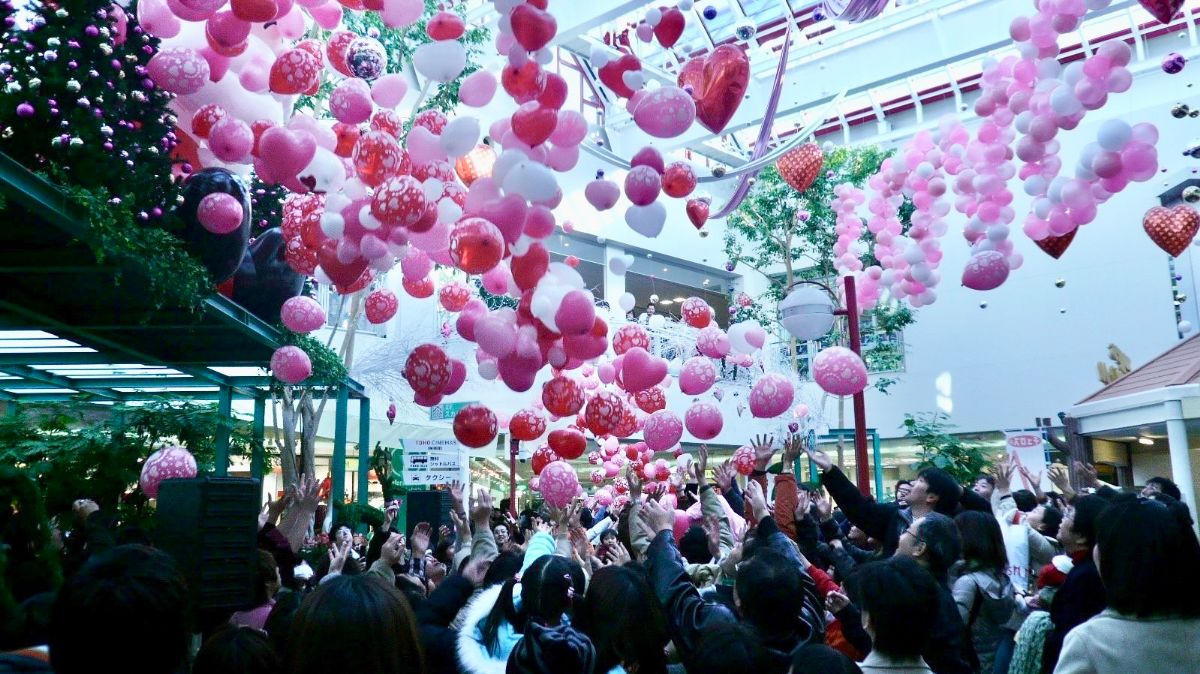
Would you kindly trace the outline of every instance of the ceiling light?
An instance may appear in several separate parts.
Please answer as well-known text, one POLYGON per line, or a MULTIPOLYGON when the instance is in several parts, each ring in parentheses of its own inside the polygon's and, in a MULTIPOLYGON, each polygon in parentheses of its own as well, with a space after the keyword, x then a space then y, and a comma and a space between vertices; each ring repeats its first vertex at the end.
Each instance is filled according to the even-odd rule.
POLYGON ((703 285, 708 285, 710 284, 710 280, 708 279, 704 279, 703 281, 703 285))
POLYGON ((661 270, 665 273, 666 273, 670 270, 666 267, 665 267, 661 270))
POLYGON ((1154 440, 1150 438, 1146 437, 1138 437, 1138 443, 1144 445, 1154 445, 1154 440))
POLYGON ((664 299, 659 302, 659 304, 664 305, 669 305, 674 303, 673 300, 668 299, 664 299))
POLYGON ((681 297, 676 297, 675 296, 674 301, 678 303, 681 303, 685 301, 685 298, 681 297))

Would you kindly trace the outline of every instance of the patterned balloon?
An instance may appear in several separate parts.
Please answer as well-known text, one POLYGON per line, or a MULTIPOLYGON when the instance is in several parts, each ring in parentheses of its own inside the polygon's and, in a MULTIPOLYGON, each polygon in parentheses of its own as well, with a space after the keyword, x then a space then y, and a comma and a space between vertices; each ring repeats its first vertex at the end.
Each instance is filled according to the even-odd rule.
POLYGON ((777 373, 770 373, 756 381, 749 395, 749 406, 753 416, 760 418, 772 418, 784 413, 790 408, 794 397, 794 388, 791 381, 786 377, 777 373))
POLYGON ((456 438, 462 444, 472 448, 484 447, 495 440, 498 430, 498 422, 494 413, 488 407, 478 404, 472 404, 461 409, 455 416, 453 423, 453 431, 456 438))
POLYGON ((617 427, 612 434, 619 438, 627 438, 634 434, 638 429, 638 416, 631 406, 626 405, 623 409, 623 415, 621 420, 617 427))
POLYGON ((144 493, 151 498, 156 498, 162 481, 169 479, 188 479, 196 477, 198 473, 196 461, 192 454, 186 449, 180 446, 166 446, 156 451, 148 457, 142 467, 139 479, 139 485, 144 493))
POLYGON ((660 387, 657 386, 637 392, 633 397, 635 403, 644 413, 651 414, 660 410, 665 409, 667 403, 665 391, 660 387))
POLYGON ((994 250, 990 250, 977 253, 970 258, 965 266, 962 278, 962 284, 970 289, 982 291, 991 290, 1003 284, 1008 277, 1010 270, 1009 264, 1004 254, 994 250))
POLYGON ((398 309, 398 299, 393 291, 386 289, 377 289, 369 294, 365 301, 365 314, 368 321, 376 325, 384 323, 394 317, 398 309))
POLYGON ((716 376, 716 370, 711 360, 703 356, 696 356, 687 360, 680 371, 679 380, 680 390, 687 395, 699 395, 709 390, 715 382, 716 376))
MULTIPOLYGON (((422 184, 412 177, 405 175, 393 175, 378 185, 371 199, 371 212, 382 224, 406 227, 416 224, 426 214, 426 198, 422 184)), ((381 168, 385 173, 395 170, 392 166, 382 166, 381 168)))
POLYGON ((741 475, 748 476, 753 472, 755 464, 754 452, 752 448, 748 446, 742 446, 734 452, 732 459, 733 465, 736 471, 741 475))
POLYGON ((567 417, 575 414, 583 407, 584 401, 582 391, 577 382, 567 376, 559 375, 548 381, 543 385, 542 396, 542 401, 548 411, 558 417, 567 417))
POLYGON ((1143 220, 1143 226, 1147 234, 1153 242, 1170 255, 1177 257, 1185 251, 1200 229, 1200 214, 1189 205, 1179 205, 1172 208, 1154 207, 1147 211, 1143 220))
POLYGON ((621 355, 627 352, 630 348, 639 347, 649 350, 650 346, 650 340, 646 331, 642 326, 632 323, 621 326, 614 334, 612 340, 614 350, 617 355, 621 355))
POLYGON ((472 298, 473 294, 470 288, 460 281, 451 281, 445 285, 438 291, 439 301, 440 305, 447 311, 456 313, 462 310, 472 298))
POLYGON ((311 361, 307 353, 297 346, 291 345, 285 345, 275 351, 270 360, 270 368, 276 378, 285 383, 294 385, 302 382, 312 374, 312 366, 311 361))
POLYGON ((281 309, 281 321, 285 327, 294 332, 301 334, 306 334, 314 331, 324 326, 326 319, 325 311, 317 300, 306 296, 296 296, 285 301, 281 309))
POLYGON ((664 451, 669 449, 679 442, 683 432, 683 424, 677 415, 670 411, 664 409, 651 414, 646 421, 644 431, 645 442, 648 448, 654 451, 664 451))
POLYGON ((597 436, 603 436, 609 434, 619 426, 624 414, 624 404, 615 394, 609 391, 599 391, 587 404, 584 414, 585 423, 588 429, 597 436))
POLYGON ((546 502, 553 507, 562 508, 567 506, 580 491, 580 485, 577 474, 573 467, 564 461, 555 461, 544 468, 539 476, 539 482, 540 492, 546 502))
POLYGON ((350 44, 346 51, 347 65, 353 76, 369 81, 374 80, 384 73, 387 67, 387 54, 385 48, 378 40, 368 37, 358 37, 350 44))
POLYGON ((712 325, 701 330, 698 336, 696 345, 701 354, 710 358, 722 358, 729 354, 731 344, 727 335, 722 329, 714 325, 712 325))
POLYGON ((852 351, 844 347, 830 347, 818 353, 813 362, 813 378, 820 387, 830 394, 844 396, 856 394, 864 390, 868 382, 867 369, 862 359, 852 351))
POLYGON ((195 49, 173 47, 161 50, 152 57, 146 67, 148 76, 158 88, 177 95, 189 95, 195 93, 209 81, 210 69, 208 62, 195 49))
POLYGON ((681 313, 684 320, 688 325, 697 328, 705 328, 710 324, 712 316, 712 311, 709 305, 702 299, 698 297, 690 297, 683 302, 681 306, 681 313))
POLYGON ((379 185, 388 178, 394 176, 405 175, 411 172, 411 161, 394 137, 382 131, 371 131, 361 135, 355 146, 353 153, 353 163, 359 179, 369 186, 374 187, 379 185))
POLYGON ((520 441, 534 441, 545 433, 547 426, 546 418, 533 409, 527 408, 518 411, 512 418, 509 426, 512 437, 520 441))
POLYGON ((433 344, 423 344, 413 349, 406 360, 404 371, 405 377, 415 392, 428 396, 440 395, 445 388, 450 379, 451 369, 449 358, 441 348, 433 344))
POLYGON ((560 457, 556 454, 552 448, 547 445, 540 445, 533 453, 531 459, 531 467, 534 475, 540 475, 546 466, 553 462, 560 460, 560 457))
POLYGON ((685 415, 685 424, 689 433, 700 440, 710 440, 720 434, 723 427, 723 418, 720 410, 717 406, 707 402, 698 402, 689 407, 685 415))
POLYGON ((777 168, 781 176, 791 187, 799 192, 804 192, 809 188, 818 176, 823 165, 823 155, 819 145, 815 143, 807 143, 790 151, 782 156, 777 163, 777 168))

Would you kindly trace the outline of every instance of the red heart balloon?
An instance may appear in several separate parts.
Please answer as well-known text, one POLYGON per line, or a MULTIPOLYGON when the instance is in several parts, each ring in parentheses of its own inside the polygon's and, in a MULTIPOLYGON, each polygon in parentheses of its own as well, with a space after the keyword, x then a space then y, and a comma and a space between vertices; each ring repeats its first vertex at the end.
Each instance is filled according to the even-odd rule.
POLYGON ((684 14, 677 8, 667 9, 663 8, 660 21, 654 28, 654 34, 661 46, 668 49, 674 46, 681 37, 686 23, 684 14))
POLYGON ((557 23, 554 17, 550 14, 529 4, 521 4, 514 9, 511 15, 511 27, 514 38, 522 47, 531 52, 537 51, 548 45, 557 32, 557 23))
POLYGON ((697 57, 686 63, 678 78, 678 85, 685 88, 690 87, 697 109, 697 118, 703 126, 713 133, 721 133, 735 114, 745 95, 749 80, 750 69, 747 56, 740 48, 727 44, 718 47, 706 57, 697 57))
POLYGON ((426 25, 426 31, 430 38, 437 41, 450 40, 458 40, 465 32, 465 21, 459 16, 451 12, 441 11, 426 25))
POLYGON ((347 264, 343 264, 337 257, 337 242, 332 240, 326 240, 321 246, 317 253, 318 260, 320 265, 335 286, 344 287, 352 286, 362 275, 367 268, 368 262, 361 256, 347 264))
POLYGON ((703 199, 690 199, 686 205, 686 211, 689 219, 698 230, 702 228, 709 218, 710 212, 710 206, 709 202, 703 199))
POLYGON ((814 143, 807 143, 788 152, 778 160, 776 166, 782 178, 792 187, 799 192, 803 192, 809 188, 816 179, 823 165, 823 154, 819 146, 814 143))
POLYGON ((504 67, 501 74, 501 82, 504 89, 518 104, 523 104, 537 98, 543 91, 546 85, 546 74, 534 60, 529 60, 524 65, 517 67, 510 64, 504 67))
POLYGON ((642 70, 639 58, 631 54, 625 54, 618 59, 609 62, 599 69, 598 73, 602 83, 620 97, 625 98, 633 97, 634 92, 624 81, 623 77, 626 72, 642 70))
POLYGON ((555 73, 548 73, 546 77, 544 89, 537 99, 540 104, 547 108, 551 108, 557 110, 561 108, 565 102, 568 94, 567 84, 564 78, 555 73))
POLYGON ((1077 229, 1061 236, 1049 236, 1045 238, 1034 242, 1042 250, 1053 258, 1058 259, 1063 255, 1075 237, 1077 229))
POLYGON ((278 3, 273 0, 231 0, 230 9, 237 18, 250 23, 262 23, 274 19, 279 9, 278 3))
POLYGON ((1179 11, 1185 0, 1139 0, 1140 4, 1158 20, 1161 24, 1169 24, 1179 11))
POLYGON ((1143 227, 1153 242, 1174 257, 1182 254, 1200 229, 1200 213, 1186 205, 1178 205, 1173 208, 1155 207, 1146 212, 1143 221, 1143 227))
POLYGON ((514 133, 521 141, 532 147, 540 145, 550 138, 557 125, 558 115, 556 109, 542 106, 536 102, 530 102, 523 105, 512 115, 511 126, 514 133))

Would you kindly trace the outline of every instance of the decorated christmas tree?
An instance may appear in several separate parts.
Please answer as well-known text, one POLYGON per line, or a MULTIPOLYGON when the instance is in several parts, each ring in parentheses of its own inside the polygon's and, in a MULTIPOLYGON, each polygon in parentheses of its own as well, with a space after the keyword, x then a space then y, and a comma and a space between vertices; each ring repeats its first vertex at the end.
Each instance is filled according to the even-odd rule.
POLYGON ((33 170, 42 172, 53 180, 92 190, 102 188, 128 207, 140 221, 156 221, 174 204, 170 152, 175 143, 174 117, 167 107, 172 96, 156 88, 147 74, 146 65, 156 51, 158 40, 144 33, 133 15, 105 0, 46 0, 32 2, 16 13, 8 5, 0 54, 0 150, 33 170))

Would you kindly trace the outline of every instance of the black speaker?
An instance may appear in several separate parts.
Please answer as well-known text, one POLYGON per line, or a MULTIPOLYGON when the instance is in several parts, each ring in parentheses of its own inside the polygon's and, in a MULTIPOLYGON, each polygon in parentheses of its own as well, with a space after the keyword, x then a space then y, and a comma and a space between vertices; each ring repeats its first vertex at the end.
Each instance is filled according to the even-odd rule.
POLYGON ((250 608, 254 602, 257 580, 257 521, 260 499, 259 480, 247 478, 204 477, 193 479, 164 480, 160 485, 157 502, 155 536, 157 546, 174 557, 187 579, 196 609, 232 611, 250 608))
POLYGON ((411 539, 413 530, 418 523, 427 522, 432 526, 430 545, 430 550, 434 549, 439 541, 438 527, 443 524, 450 524, 449 513, 453 502, 447 490, 435 491, 409 492, 406 497, 407 499, 405 533, 407 538, 411 539))

